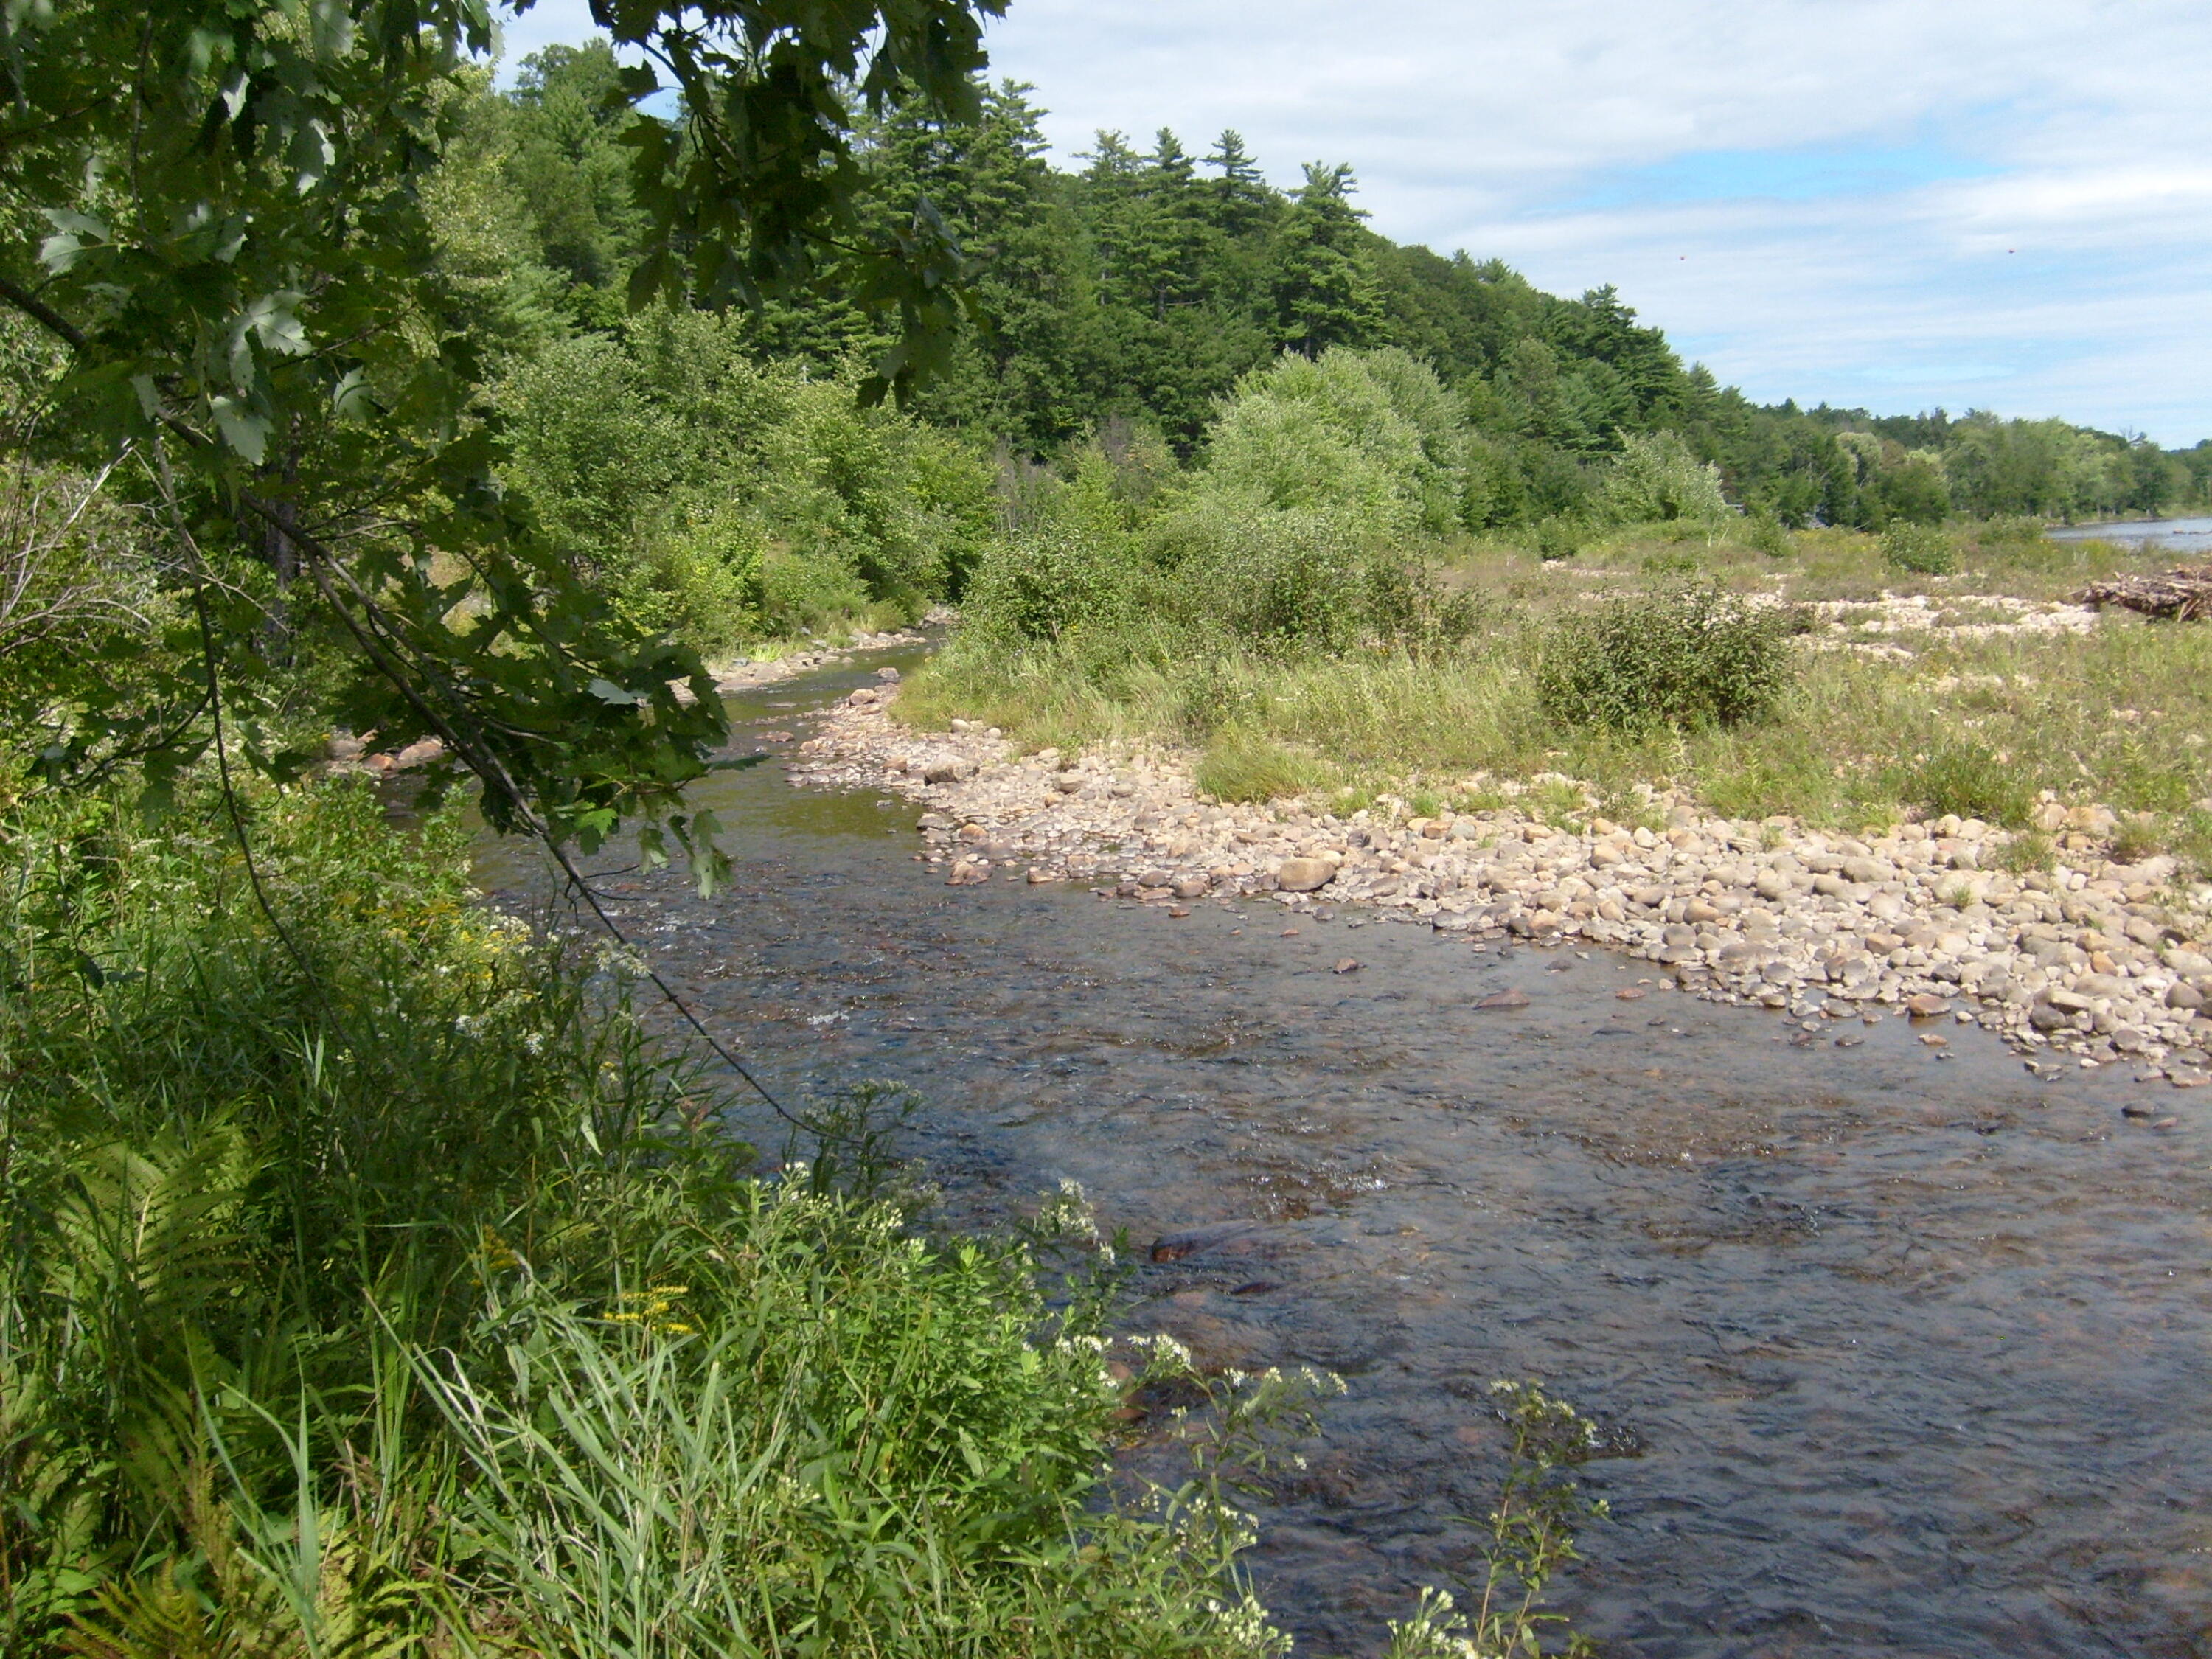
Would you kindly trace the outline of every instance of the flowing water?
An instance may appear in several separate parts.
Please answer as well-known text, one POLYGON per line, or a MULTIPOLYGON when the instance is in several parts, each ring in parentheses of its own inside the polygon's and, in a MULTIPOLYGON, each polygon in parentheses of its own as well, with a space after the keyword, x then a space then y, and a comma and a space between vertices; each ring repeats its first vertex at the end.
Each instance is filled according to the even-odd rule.
MULTIPOLYGON (((1367 1653, 1420 1585, 1464 1576, 1500 1467, 1488 1380, 1534 1376, 1600 1417, 1631 1455, 1584 1466, 1613 1518, 1590 1529, 1559 1601, 1610 1655, 2197 1655, 2212 1652, 2212 1358, 2206 1221, 2212 1186, 2212 1103, 2086 1072, 2046 1084, 1972 1027, 1936 1051, 1899 1020, 1803 1029, 1772 1012, 1711 1006, 1662 988, 1652 966, 1597 952, 1478 950, 1410 926, 1291 918, 1273 902, 1198 903, 1185 920, 1064 888, 952 888, 913 857, 915 806, 884 797, 795 791, 771 764, 704 787, 742 860, 737 887, 701 903, 678 877, 609 871, 623 924, 710 1020, 738 1036, 774 1088, 795 1095, 865 1077, 909 1083, 927 1102, 911 1133, 957 1224, 988 1226, 1066 1176, 1141 1244, 1165 1230, 1247 1218, 1259 1228, 1139 1275, 1133 1325, 1175 1331, 1214 1363, 1322 1364, 1347 1378, 1302 1480, 1267 1511, 1252 1565, 1262 1595, 1307 1653, 1367 1653), (1523 1010, 1478 1011, 1478 998, 1509 986, 1527 991, 1523 1010), (2143 1101, 2180 1121, 2161 1130, 2119 1109, 2143 1101)), ((867 678, 877 659, 732 703, 742 732, 779 723, 867 678)), ((494 852, 486 882, 520 896, 533 877, 494 852)))

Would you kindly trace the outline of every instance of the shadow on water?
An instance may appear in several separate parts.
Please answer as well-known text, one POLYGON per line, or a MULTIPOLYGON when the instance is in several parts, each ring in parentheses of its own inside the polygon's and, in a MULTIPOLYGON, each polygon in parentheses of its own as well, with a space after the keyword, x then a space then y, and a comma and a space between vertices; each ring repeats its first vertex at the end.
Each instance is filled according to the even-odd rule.
MULTIPOLYGON (((1498 1467, 1487 1380, 1534 1376, 1595 1413, 1643 1452, 1586 1468, 1615 1519, 1591 1529, 1560 1601, 1606 1652, 1641 1656, 2202 1654, 2212 1651, 2208 1219, 2212 1146, 2201 1097, 2157 1096, 2183 1122, 2159 1133, 2119 1115, 2143 1091, 2088 1073, 2045 1085, 1971 1027, 1938 1056, 1899 1020, 1808 1030, 1763 1012, 1711 1006, 1664 988, 1651 966, 1595 951, 1480 951, 1409 926, 1287 918, 1273 903, 1198 904, 1187 920, 1061 888, 956 889, 913 859, 915 806, 876 795, 794 791, 775 764, 717 777, 706 791, 743 854, 737 886, 702 904, 675 874, 610 878, 623 923, 701 1012, 738 1036, 775 1087, 795 1094, 867 1077, 910 1083, 927 1102, 913 1131, 956 1224, 988 1227, 1062 1176, 1081 1181, 1106 1224, 1143 1241, 1176 1226, 1246 1218, 1263 1224, 1206 1251, 1141 1270, 1133 1324, 1171 1330, 1217 1364, 1321 1364, 1351 1379, 1304 1477, 1267 1512, 1252 1561, 1262 1595, 1307 1652, 1366 1652, 1419 1587, 1466 1574, 1498 1467), (1531 998, 1521 1011, 1478 1011, 1477 998, 1512 985, 1531 998)), ((817 703, 868 678, 878 659, 770 695, 817 703)), ((485 881, 519 896, 535 878, 490 849, 485 881)), ((787 714, 733 702, 744 739, 787 714)))

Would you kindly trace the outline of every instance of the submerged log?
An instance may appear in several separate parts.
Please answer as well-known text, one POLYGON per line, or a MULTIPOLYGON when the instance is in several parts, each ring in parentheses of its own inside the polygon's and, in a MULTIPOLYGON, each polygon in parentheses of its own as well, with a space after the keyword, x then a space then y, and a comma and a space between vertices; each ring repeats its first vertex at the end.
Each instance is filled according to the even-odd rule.
POLYGON ((2212 565, 2196 567, 2179 567, 2156 575, 2130 574, 2092 583, 2076 596, 2075 603, 2101 609, 2107 605, 2118 605, 2161 619, 2191 621, 2212 617, 2212 565))

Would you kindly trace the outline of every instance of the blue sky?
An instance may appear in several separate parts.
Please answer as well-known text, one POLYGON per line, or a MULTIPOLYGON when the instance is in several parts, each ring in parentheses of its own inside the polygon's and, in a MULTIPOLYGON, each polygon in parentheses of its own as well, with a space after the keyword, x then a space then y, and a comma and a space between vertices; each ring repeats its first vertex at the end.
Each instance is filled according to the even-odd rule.
MULTIPOLYGON (((1607 282, 1681 349, 1757 398, 1861 404, 1887 411, 1977 406, 2148 433, 2168 445, 2212 437, 2212 8, 2202 0, 1549 0, 1542 6, 1475 0, 1016 0, 989 35, 996 73, 1033 83, 1063 161, 1105 126, 1143 138, 1166 125, 1197 149, 1234 126, 1279 182, 1295 183, 1301 161, 1351 161, 1376 228, 1396 239, 1505 258, 1546 288, 1570 294, 1607 282)), ((509 27, 509 55, 589 32, 584 0, 545 0, 509 27)))

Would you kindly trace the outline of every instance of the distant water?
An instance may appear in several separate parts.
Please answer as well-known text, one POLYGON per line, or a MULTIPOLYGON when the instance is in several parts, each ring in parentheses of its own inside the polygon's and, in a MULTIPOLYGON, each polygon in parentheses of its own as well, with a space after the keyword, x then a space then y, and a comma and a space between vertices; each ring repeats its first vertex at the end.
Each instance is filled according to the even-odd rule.
POLYGON ((2051 529, 2045 532, 2051 539, 2066 541, 2102 540, 2124 544, 2142 544, 2148 550, 2183 554, 2212 553, 2212 517, 2192 518, 2073 526, 2051 529))

